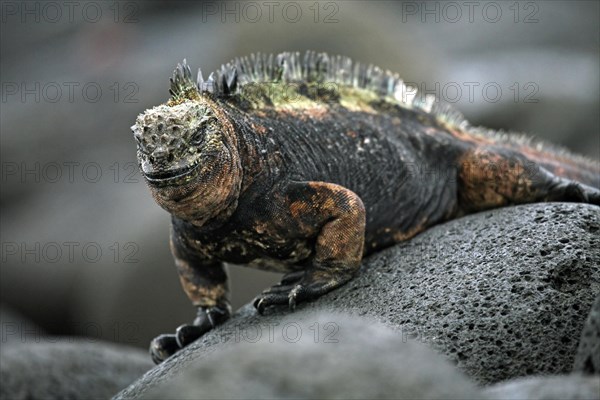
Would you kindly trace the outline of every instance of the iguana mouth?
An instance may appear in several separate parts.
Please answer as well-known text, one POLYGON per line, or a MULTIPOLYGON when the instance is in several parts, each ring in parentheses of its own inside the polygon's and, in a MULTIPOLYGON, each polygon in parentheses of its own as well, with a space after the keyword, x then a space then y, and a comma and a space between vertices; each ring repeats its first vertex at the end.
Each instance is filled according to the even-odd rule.
POLYGON ((143 171, 144 175, 148 182, 157 186, 176 185, 187 182, 197 175, 196 171, 200 164, 197 162, 193 164, 185 167, 167 170, 159 170, 150 172, 143 171))

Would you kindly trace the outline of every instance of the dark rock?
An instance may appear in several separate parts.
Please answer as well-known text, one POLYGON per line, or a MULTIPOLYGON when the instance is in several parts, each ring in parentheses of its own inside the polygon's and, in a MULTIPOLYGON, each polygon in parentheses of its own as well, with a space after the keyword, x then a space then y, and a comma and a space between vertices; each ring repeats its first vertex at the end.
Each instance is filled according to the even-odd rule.
POLYGON ((597 377, 586 377, 575 375, 567 375, 563 376, 533 377, 517 379, 497 384, 484 389, 483 391, 490 399, 505 400, 590 400, 600 399, 600 379, 597 377))
POLYGON ((3 348, 9 344, 25 343, 29 341, 39 341, 45 334, 42 328, 18 312, 9 307, 4 304, 0 304, 1 345, 3 348))
MULTIPOLYGON (((293 316, 300 318, 300 312, 331 310, 353 314, 373 316, 396 330, 403 339, 427 343, 444 355, 479 383, 493 383, 521 376, 543 373, 554 374, 570 372, 582 328, 590 306, 600 290, 600 240, 596 232, 600 224, 600 214, 596 206, 559 203, 547 203, 499 209, 465 217, 433 228, 406 243, 401 244, 367 258, 357 277, 346 285, 315 302, 301 305, 293 316)), ((222 346, 228 337, 231 342, 234 328, 281 323, 282 316, 290 314, 285 307, 271 310, 266 316, 258 316, 252 306, 248 305, 238 311, 226 324, 211 332, 153 370, 123 392, 121 396, 138 396, 158 381, 171 379, 186 367, 192 359, 201 359, 222 346)))
POLYGON ((354 399, 380 398, 403 399, 481 399, 480 391, 451 365, 425 346, 407 341, 390 329, 363 318, 350 318, 340 314, 318 316, 304 310, 297 315, 289 316, 276 325, 245 326, 233 330, 229 339, 235 342, 221 351, 211 353, 208 357, 192 361, 177 378, 162 384, 144 395, 144 399, 162 399, 166 398, 187 399, 258 398, 354 399), (237 329, 239 340, 235 340, 237 329))
POLYGON ((108 399, 151 368, 152 364, 145 352, 135 349, 123 346, 87 342, 83 339, 45 337, 38 343, 30 343, 19 345, 3 345, 0 357, 0 398, 8 400, 25 399, 29 400, 68 399, 108 399))
POLYGON ((600 374, 600 294, 592 306, 582 332, 574 364, 574 372, 593 374, 600 374))

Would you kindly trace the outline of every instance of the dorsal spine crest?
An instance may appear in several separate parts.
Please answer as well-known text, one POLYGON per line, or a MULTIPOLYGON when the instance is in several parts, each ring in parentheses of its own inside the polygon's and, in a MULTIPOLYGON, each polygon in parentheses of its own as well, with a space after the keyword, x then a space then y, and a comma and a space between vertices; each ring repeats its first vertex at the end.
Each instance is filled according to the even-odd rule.
POLYGON ((248 56, 238 57, 223 65, 217 71, 211 72, 205 80, 202 71, 198 70, 196 82, 192 78, 192 72, 185 59, 176 68, 170 80, 171 84, 169 105, 179 104, 187 99, 196 99, 207 94, 211 97, 225 99, 243 93, 244 88, 262 83, 269 84, 303 83, 308 84, 316 84, 327 83, 371 92, 384 101, 403 108, 428 113, 443 125, 453 129, 461 130, 475 136, 491 137, 499 143, 507 143, 528 146, 560 155, 567 155, 581 162, 590 163, 585 157, 574 155, 559 146, 546 144, 528 136, 507 132, 496 131, 471 125, 461 113, 448 104, 438 101, 433 94, 425 94, 413 87, 405 84, 398 74, 374 65, 357 62, 346 56, 334 55, 308 50, 301 56, 300 52, 285 52, 277 54, 253 53, 248 56))

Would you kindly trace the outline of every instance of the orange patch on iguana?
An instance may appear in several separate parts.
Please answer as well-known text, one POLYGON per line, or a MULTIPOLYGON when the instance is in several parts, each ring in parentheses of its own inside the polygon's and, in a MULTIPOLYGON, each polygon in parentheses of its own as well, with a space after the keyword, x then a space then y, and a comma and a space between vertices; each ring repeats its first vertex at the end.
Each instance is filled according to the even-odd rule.
POLYGON ((208 307, 212 307, 222 302, 228 292, 224 284, 218 284, 211 286, 199 286, 194 284, 184 276, 180 276, 180 280, 183 288, 188 297, 195 306, 208 307))
POLYGON ((427 228, 426 221, 427 223, 427 219, 425 216, 418 224, 407 231, 399 231, 395 232, 392 236, 395 242, 400 242, 408 240, 415 236, 419 233, 423 231, 427 228))
POLYGON ((446 126, 447 130, 451 135, 460 140, 464 142, 480 145, 484 144, 489 145, 499 145, 491 138, 489 138, 482 135, 475 135, 454 127, 446 126))
POLYGON ((295 218, 297 219, 302 217, 308 210, 311 206, 308 202, 300 200, 299 201, 295 201, 291 203, 289 207, 291 215, 295 218))
POLYGON ((482 210, 514 203, 523 203, 534 199, 533 183, 527 173, 526 167, 518 160, 509 158, 480 149, 476 149, 467 152, 458 162, 461 166, 459 176, 462 186, 460 193, 463 204, 470 208, 482 210))
POLYGON ((320 120, 324 119, 328 114, 328 110, 326 107, 322 106, 317 106, 317 107, 305 109, 303 114, 307 115, 313 119, 320 120))
POLYGON ((265 135, 268 131, 266 127, 262 125, 254 123, 252 123, 252 127, 254 132, 265 135))

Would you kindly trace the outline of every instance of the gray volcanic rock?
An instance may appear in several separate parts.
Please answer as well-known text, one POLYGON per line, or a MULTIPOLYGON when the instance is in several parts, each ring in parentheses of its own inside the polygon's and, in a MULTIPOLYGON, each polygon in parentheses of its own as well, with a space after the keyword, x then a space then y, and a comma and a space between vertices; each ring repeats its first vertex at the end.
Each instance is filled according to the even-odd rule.
POLYGON ((133 348, 103 343, 91 343, 81 339, 44 337, 39 343, 31 342, 18 345, 3 345, 0 357, 0 399, 12 400, 85 399, 104 399, 109 398, 125 387, 153 366, 145 352, 133 348))
MULTIPOLYGON (((258 316, 250 305, 243 307, 228 322, 211 332, 151 371, 120 394, 119 398, 136 397, 159 382, 172 379, 188 366, 193 359, 203 359, 209 354, 234 341, 235 331, 247 327, 280 323, 286 314, 300 319, 303 312, 322 312, 329 310, 373 317, 393 328, 403 339, 426 343, 443 354, 469 376, 480 383, 492 383, 531 374, 554 374, 570 372, 587 312, 600 290, 600 239, 597 232, 600 227, 600 209, 596 206, 561 203, 545 203, 493 210, 469 216, 434 227, 411 240, 376 254, 365 260, 357 277, 343 287, 330 293, 313 303, 302 304, 293 315, 285 307, 273 309, 264 316, 258 316)), ((287 373, 291 376, 295 373, 288 368, 287 373)))
POLYGON ((423 345, 405 341, 392 330, 365 318, 349 318, 343 315, 322 315, 318 317, 305 311, 297 315, 287 317, 278 325, 245 327, 239 330, 240 341, 199 361, 194 361, 175 379, 161 385, 144 395, 144 399, 245 399, 249 398, 372 399, 482 399, 480 391, 449 363, 423 345))
POLYGON ((3 348, 9 345, 35 341, 39 341, 41 337, 45 336, 43 329, 24 316, 4 304, 0 304, 0 325, 2 328, 2 337, 0 345, 3 348))
POLYGON ((600 374, 600 294, 592 306, 582 332, 577 353, 574 364, 574 372, 593 374, 600 374))
POLYGON ((532 400, 593 400, 600 399, 600 377, 585 377, 577 375, 565 375, 561 376, 533 377, 522 378, 500 383, 486 388, 482 391, 491 399, 498 400, 521 400, 525 399, 532 400))

